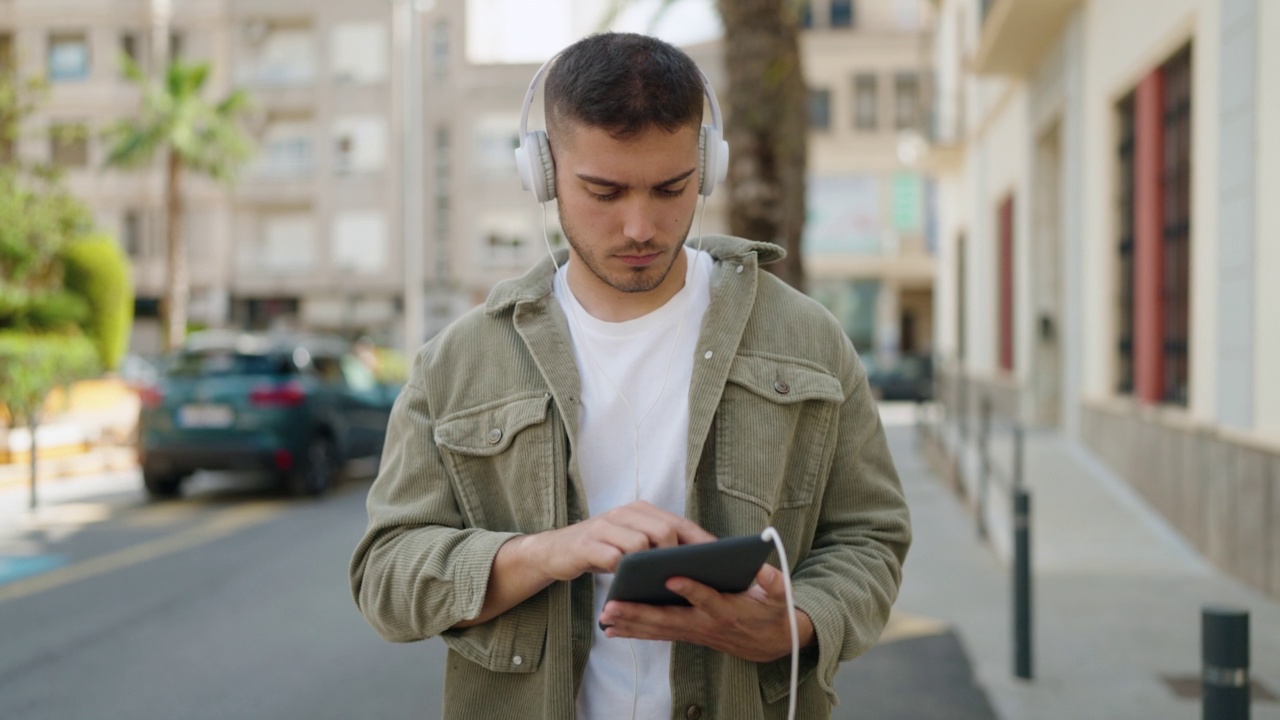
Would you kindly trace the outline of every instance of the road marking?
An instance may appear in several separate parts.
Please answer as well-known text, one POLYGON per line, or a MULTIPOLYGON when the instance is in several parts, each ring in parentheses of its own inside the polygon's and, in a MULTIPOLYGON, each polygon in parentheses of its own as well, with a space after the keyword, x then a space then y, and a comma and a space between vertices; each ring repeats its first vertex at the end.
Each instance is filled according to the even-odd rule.
POLYGON ((950 628, 945 622, 932 618, 908 613, 893 609, 889 620, 878 642, 882 644, 922 637, 945 634, 950 628))
POLYGON ((0 603, 32 595, 74 582, 146 562, 217 540, 254 525, 260 524, 283 512, 288 506, 282 503, 264 503, 246 504, 224 512, 205 523, 184 532, 145 542, 111 553, 81 562, 52 569, 45 573, 0 586, 0 603))

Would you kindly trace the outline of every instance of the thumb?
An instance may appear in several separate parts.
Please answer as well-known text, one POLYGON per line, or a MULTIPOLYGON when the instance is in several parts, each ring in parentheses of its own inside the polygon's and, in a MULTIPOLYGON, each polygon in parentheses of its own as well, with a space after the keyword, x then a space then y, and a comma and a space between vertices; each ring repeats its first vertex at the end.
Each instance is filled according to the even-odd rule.
POLYGON ((785 589, 782 571, 767 563, 765 563, 758 572, 756 576, 756 581, 766 592, 769 597, 782 597, 785 593, 785 589))

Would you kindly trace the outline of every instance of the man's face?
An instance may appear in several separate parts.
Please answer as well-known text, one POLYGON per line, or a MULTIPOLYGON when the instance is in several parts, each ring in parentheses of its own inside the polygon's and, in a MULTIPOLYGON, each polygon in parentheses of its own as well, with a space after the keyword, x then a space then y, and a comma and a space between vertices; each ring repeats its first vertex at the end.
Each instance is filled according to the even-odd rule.
POLYGON ((613 304, 646 303, 656 297, 663 303, 683 286, 685 259, 682 248, 690 228, 697 201, 698 174, 697 149, 698 128, 689 125, 674 132, 652 127, 633 137, 618 141, 603 129, 575 125, 558 132, 553 140, 560 219, 572 252, 570 270, 576 293, 584 291, 598 301, 613 304), (573 273, 575 263, 582 265, 588 272, 573 273), (625 297, 647 293, 648 297, 625 297))

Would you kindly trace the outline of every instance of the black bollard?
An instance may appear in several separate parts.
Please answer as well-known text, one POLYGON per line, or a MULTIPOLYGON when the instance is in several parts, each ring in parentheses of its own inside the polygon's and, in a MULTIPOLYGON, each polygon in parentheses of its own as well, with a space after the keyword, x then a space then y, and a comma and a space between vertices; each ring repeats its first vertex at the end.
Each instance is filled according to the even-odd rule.
POLYGON ((1210 606, 1202 608, 1202 664, 1203 720, 1247 720, 1250 716, 1249 637, 1249 618, 1246 610, 1210 606))
POLYGON ((1014 654, 1015 676, 1027 680, 1032 679, 1032 601, 1030 523, 1030 497, 1027 489, 1019 488, 1014 491, 1014 556, 1013 560, 1014 618, 1014 654))

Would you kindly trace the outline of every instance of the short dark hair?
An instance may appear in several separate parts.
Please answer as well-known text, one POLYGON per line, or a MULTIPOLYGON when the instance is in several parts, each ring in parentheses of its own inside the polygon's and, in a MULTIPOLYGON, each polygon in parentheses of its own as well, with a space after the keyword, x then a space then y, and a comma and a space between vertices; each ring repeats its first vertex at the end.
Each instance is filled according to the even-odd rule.
POLYGON ((602 33, 588 36, 562 51, 550 68, 545 85, 546 122, 549 130, 573 123, 604 129, 617 139, 631 138, 652 126, 672 133, 685 126, 699 126, 702 120, 704 92, 701 72, 689 56, 676 47, 652 37, 631 33, 602 33))

